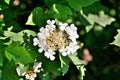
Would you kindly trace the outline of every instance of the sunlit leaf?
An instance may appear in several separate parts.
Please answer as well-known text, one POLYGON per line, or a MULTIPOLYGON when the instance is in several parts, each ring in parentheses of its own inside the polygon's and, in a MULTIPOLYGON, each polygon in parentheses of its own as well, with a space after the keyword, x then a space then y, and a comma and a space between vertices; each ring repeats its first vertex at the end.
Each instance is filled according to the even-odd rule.
POLYGON ((10 0, 5 0, 5 1, 8 5, 10 2, 10 0))
POLYGON ((88 26, 85 27, 87 34, 93 27, 93 25, 90 25, 88 26))
POLYGON ((35 23, 33 21, 33 13, 31 13, 28 18, 27 23, 26 21, 26 25, 30 25, 35 26, 35 23))
POLYGON ((27 33, 28 36, 33 35, 31 36, 36 36, 36 33, 34 31, 28 30, 24 30, 20 32, 16 33, 11 31, 12 30, 6 30, 8 31, 4 31, 4 36, 7 38, 9 38, 13 41, 18 41, 23 42, 23 37, 24 33, 27 33))
POLYGON ((113 44, 120 47, 120 29, 116 30, 118 31, 118 33, 114 38, 116 39, 110 44, 113 44))
POLYGON ((85 18, 89 21, 89 23, 93 25, 93 24, 97 23, 102 26, 105 27, 107 26, 105 25, 109 25, 116 20, 114 19, 116 18, 111 17, 107 15, 102 11, 101 12, 100 10, 99 15, 92 14, 88 14, 88 16, 87 16, 83 14, 85 18))
POLYGON ((68 56, 71 60, 76 66, 79 66, 83 64, 81 60, 77 57, 77 53, 73 53, 75 54, 72 54, 68 56))

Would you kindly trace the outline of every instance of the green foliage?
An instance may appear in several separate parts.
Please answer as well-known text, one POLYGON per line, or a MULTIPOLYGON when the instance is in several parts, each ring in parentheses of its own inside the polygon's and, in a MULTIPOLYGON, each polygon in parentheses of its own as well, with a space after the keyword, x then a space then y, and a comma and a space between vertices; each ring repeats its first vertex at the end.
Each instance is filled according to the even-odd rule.
POLYGON ((16 69, 15 71, 16 67, 14 61, 10 61, 10 62, 5 59, 4 62, 4 64, 2 68, 2 75, 1 80, 7 80, 5 79, 10 80, 18 80, 19 78, 17 74, 16 73, 16 69), (9 74, 9 75, 8 76, 8 74, 9 74))
POLYGON ((120 29, 117 30, 118 34, 114 37, 115 40, 110 44, 113 44, 120 47, 120 29))
POLYGON ((14 43, 14 42, 8 46, 5 51, 5 55, 6 57, 9 61, 13 60, 17 63, 20 62, 26 64, 34 62, 34 61, 29 53, 26 49, 19 45, 19 43, 14 43))
MULTIPOLYGON (((97 77, 101 78, 105 73, 106 77, 109 73, 111 76, 111 70, 114 71, 113 68, 114 63, 118 64, 119 64, 119 56, 120 50, 119 52, 120 44, 120 27, 119 21, 120 17, 119 11, 115 11, 118 9, 110 9, 112 8, 104 5, 103 6, 102 0, 35 0, 37 1, 31 0, 20 0, 20 4, 18 6, 14 5, 13 0, 0 0, 0 80, 26 80, 21 77, 17 75, 16 69, 17 65, 15 64, 19 64, 22 71, 21 73, 27 71, 28 67, 32 68, 31 64, 32 64, 36 61, 42 62, 42 66, 43 70, 38 74, 36 79, 39 80, 59 80, 64 79, 68 75, 67 79, 72 80, 77 80, 72 77, 74 75, 79 75, 79 80, 84 80, 83 78, 84 76, 89 77, 85 79, 87 80, 93 80, 97 77), (75 53, 65 57, 60 54, 62 53, 57 53, 55 57, 56 57, 55 61, 51 61, 45 57, 43 53, 39 54, 37 49, 39 49, 37 47, 33 46, 33 37, 37 36, 36 35, 36 32, 38 32, 40 27, 45 26, 46 22, 48 19, 52 19, 57 21, 72 23, 76 25, 77 25, 78 30, 77 31, 79 35, 78 41, 78 45, 80 41, 83 44, 80 49, 75 53), (94 58, 93 63, 89 65, 91 69, 92 70, 85 68, 85 67, 83 63, 84 58, 81 56, 83 52, 81 52, 84 47, 87 47, 91 52, 94 58), (71 64, 75 66, 75 67, 77 71, 76 73, 73 69, 71 73, 70 71, 71 64), (109 57, 115 53, 114 56, 118 55, 118 57, 113 60, 109 57), (89 72, 86 72, 87 75, 85 75, 85 70, 89 72), (118 63, 117 62, 116 60, 118 60, 118 63), (109 53, 109 55, 106 54, 109 53), (114 42, 113 40, 114 37, 114 42), (117 45, 117 50, 116 48, 117 45), (104 69, 102 68, 105 67, 104 69)), ((118 66, 117 64, 117 69, 115 66, 115 70, 117 70, 118 66)))
POLYGON ((67 0, 68 4, 74 9, 80 11, 82 7, 86 7, 92 4, 97 1, 99 0, 91 0, 93 1, 89 0, 67 0))

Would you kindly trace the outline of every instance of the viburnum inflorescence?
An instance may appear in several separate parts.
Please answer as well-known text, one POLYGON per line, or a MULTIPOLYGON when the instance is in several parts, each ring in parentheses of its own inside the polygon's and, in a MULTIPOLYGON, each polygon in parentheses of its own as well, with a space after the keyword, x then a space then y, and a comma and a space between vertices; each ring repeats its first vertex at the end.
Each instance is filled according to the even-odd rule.
POLYGON ((42 63, 40 62, 35 62, 33 66, 32 70, 27 71, 25 66, 23 64, 19 64, 19 65, 16 69, 18 75, 21 76, 25 76, 25 79, 28 80, 35 80, 36 76, 37 78, 37 73, 41 73, 39 72, 43 69, 41 69, 42 65, 41 67, 42 63))
POLYGON ((45 27, 41 27, 40 30, 40 32, 36 35, 38 36, 34 38, 33 41, 34 46, 38 46, 39 47, 38 52, 40 53, 44 51, 44 55, 51 60, 54 60, 55 58, 55 56, 56 52, 60 52, 63 56, 67 56, 67 55, 75 53, 79 47, 77 44, 77 43, 76 39, 80 36, 77 33, 77 27, 73 24, 67 25, 69 24, 60 22, 59 23, 58 27, 55 23, 55 20, 47 20, 47 25, 45 27))

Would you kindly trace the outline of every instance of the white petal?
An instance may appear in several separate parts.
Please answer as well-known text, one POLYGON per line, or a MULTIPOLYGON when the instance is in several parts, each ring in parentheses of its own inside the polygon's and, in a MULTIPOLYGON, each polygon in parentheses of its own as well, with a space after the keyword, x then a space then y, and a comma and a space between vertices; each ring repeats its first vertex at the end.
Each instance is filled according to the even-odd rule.
POLYGON ((44 34, 42 33, 38 33, 37 35, 39 39, 45 39, 46 38, 44 34))
POLYGON ((44 49, 40 48, 38 50, 39 53, 43 52, 43 50, 44 49))
POLYGON ((60 30, 64 31, 66 27, 68 24, 66 23, 59 22, 60 27, 59 25, 60 30))
POLYGON ((33 45, 35 46, 39 44, 39 40, 36 38, 34 38, 33 41, 33 45))
POLYGON ((48 58, 50 58, 50 53, 46 52, 43 54, 48 58))
POLYGON ((36 64, 35 62, 33 66, 34 72, 40 72, 39 68, 41 68, 41 64, 43 63, 40 62, 36 62, 36 64))
POLYGON ((62 54, 61 52, 62 56, 66 56, 67 54, 67 52, 62 52, 62 54))
POLYGON ((55 57, 51 55, 50 58, 51 62, 52 61, 56 58, 55 57))
POLYGON ((72 30, 76 31, 77 29, 78 28, 74 26, 76 25, 72 24, 70 26, 71 30, 72 30))

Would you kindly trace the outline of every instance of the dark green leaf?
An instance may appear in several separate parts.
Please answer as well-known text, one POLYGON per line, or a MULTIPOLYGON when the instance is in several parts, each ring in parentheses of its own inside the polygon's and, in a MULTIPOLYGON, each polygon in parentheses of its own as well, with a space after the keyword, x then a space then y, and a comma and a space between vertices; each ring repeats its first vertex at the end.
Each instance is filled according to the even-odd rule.
POLYGON ((2 75, 1 80, 19 80, 19 78, 17 74, 15 68, 16 70, 16 67, 14 61, 10 61, 9 63, 6 59, 6 61, 4 61, 4 64, 2 68, 2 75))
POLYGON ((82 7, 86 7, 92 4, 97 1, 99 0, 67 0, 68 4, 74 9, 80 11, 82 7))
POLYGON ((32 18, 34 23, 38 26, 40 27, 44 25, 46 22, 46 16, 42 8, 40 7, 35 8, 32 12, 33 16, 33 18, 32 18))
POLYGON ((72 15, 72 13, 71 9, 67 6, 62 5, 58 4, 54 4, 51 9, 51 12, 53 12, 53 17, 58 19, 62 21, 63 20, 67 20, 70 15, 72 15))
POLYGON ((108 8, 104 6, 99 2, 96 2, 91 5, 87 7, 83 7, 82 9, 84 14, 88 15, 88 14, 92 13, 90 14, 99 14, 99 11, 105 11, 103 12, 108 13, 109 12, 109 8, 108 8))

